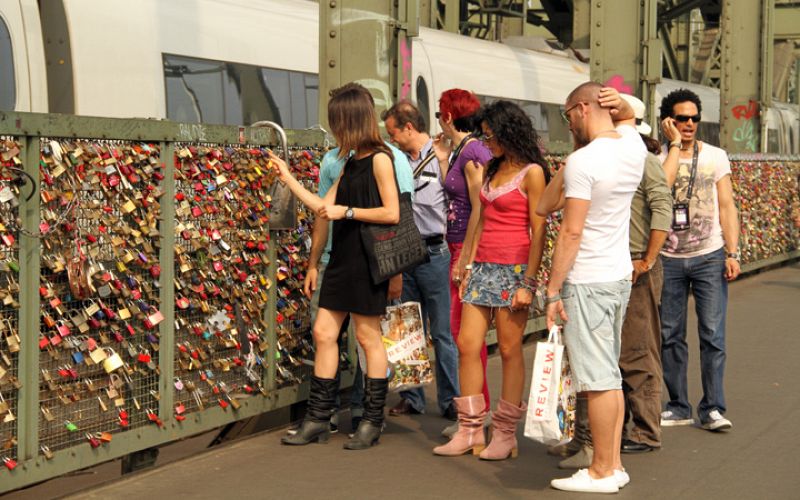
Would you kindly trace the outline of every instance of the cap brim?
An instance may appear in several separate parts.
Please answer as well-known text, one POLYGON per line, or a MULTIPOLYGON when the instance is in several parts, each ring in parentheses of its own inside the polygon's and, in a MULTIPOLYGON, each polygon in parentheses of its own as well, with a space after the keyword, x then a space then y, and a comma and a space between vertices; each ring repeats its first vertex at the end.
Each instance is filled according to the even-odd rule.
POLYGON ((649 124, 645 123, 647 122, 643 122, 637 125, 636 126, 636 130, 641 134, 649 136, 651 134, 652 130, 652 129, 649 124))

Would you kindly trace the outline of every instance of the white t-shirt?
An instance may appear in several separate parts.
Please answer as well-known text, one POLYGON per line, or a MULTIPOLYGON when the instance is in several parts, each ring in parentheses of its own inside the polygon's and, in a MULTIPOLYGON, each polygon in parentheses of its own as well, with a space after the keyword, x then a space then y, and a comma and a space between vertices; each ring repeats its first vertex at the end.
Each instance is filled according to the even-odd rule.
POLYGON ((565 167, 564 181, 566 198, 589 200, 591 204, 587 215, 576 260, 567 278, 569 283, 599 283, 616 281, 630 277, 633 269, 629 251, 629 228, 631 200, 642 179, 646 155, 646 148, 638 132, 632 126, 624 125, 617 128, 621 138, 596 138, 588 145, 569 155, 565 167))
MULTIPOLYGON (((689 207, 690 228, 680 231, 670 231, 662 252, 665 256, 679 258, 689 258, 707 254, 716 251, 724 246, 722 229, 720 224, 717 182, 725 176, 731 174, 730 163, 726 151, 703 142, 698 155, 698 166, 689 207)), ((692 162, 692 158, 680 158, 675 184, 674 202, 679 203, 686 202, 692 162)), ((666 155, 663 151, 660 159, 664 162, 666 155)))

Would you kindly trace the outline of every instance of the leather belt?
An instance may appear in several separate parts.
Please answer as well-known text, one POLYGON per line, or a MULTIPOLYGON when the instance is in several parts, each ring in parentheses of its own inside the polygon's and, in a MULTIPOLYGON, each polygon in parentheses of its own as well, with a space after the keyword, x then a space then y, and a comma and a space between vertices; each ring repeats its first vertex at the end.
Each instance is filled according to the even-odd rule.
POLYGON ((438 245, 443 243, 444 241, 443 235, 439 234, 430 236, 424 238, 424 240, 427 246, 433 246, 438 245))

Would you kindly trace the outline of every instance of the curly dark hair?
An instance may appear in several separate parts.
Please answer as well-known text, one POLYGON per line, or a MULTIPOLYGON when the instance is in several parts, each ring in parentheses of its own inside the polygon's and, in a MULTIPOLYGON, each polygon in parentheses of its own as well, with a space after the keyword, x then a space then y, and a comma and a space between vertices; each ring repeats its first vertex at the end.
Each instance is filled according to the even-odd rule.
MULTIPOLYGON (((545 181, 549 183, 550 177, 543 151, 540 145, 540 139, 530 119, 518 105, 506 100, 499 100, 486 105, 480 112, 478 123, 485 122, 491 130, 495 138, 506 153, 527 164, 534 163, 540 165, 544 173, 545 181)), ((504 157, 492 159, 487 166, 487 179, 490 180, 497 171, 504 157)))
POLYGON ((689 101, 695 104, 698 110, 698 114, 702 112, 702 106, 701 101, 698 95, 692 91, 684 88, 679 88, 669 93, 662 99, 660 107, 660 119, 662 120, 668 117, 672 117, 673 113, 674 105, 680 103, 689 101))

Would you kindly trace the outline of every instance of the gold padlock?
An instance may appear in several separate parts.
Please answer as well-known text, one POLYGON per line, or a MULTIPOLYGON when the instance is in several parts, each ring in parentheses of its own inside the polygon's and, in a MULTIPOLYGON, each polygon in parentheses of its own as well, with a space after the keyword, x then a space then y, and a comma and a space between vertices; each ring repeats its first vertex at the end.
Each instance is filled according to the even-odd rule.
POLYGON ((89 356, 92 361, 96 364, 103 362, 108 358, 108 354, 106 352, 102 347, 90 352, 89 356))
POLYGON ((112 353, 106 357, 103 361, 103 367, 106 373, 110 374, 123 366, 124 363, 120 355, 110 348, 103 348, 104 351, 109 351, 112 353))

